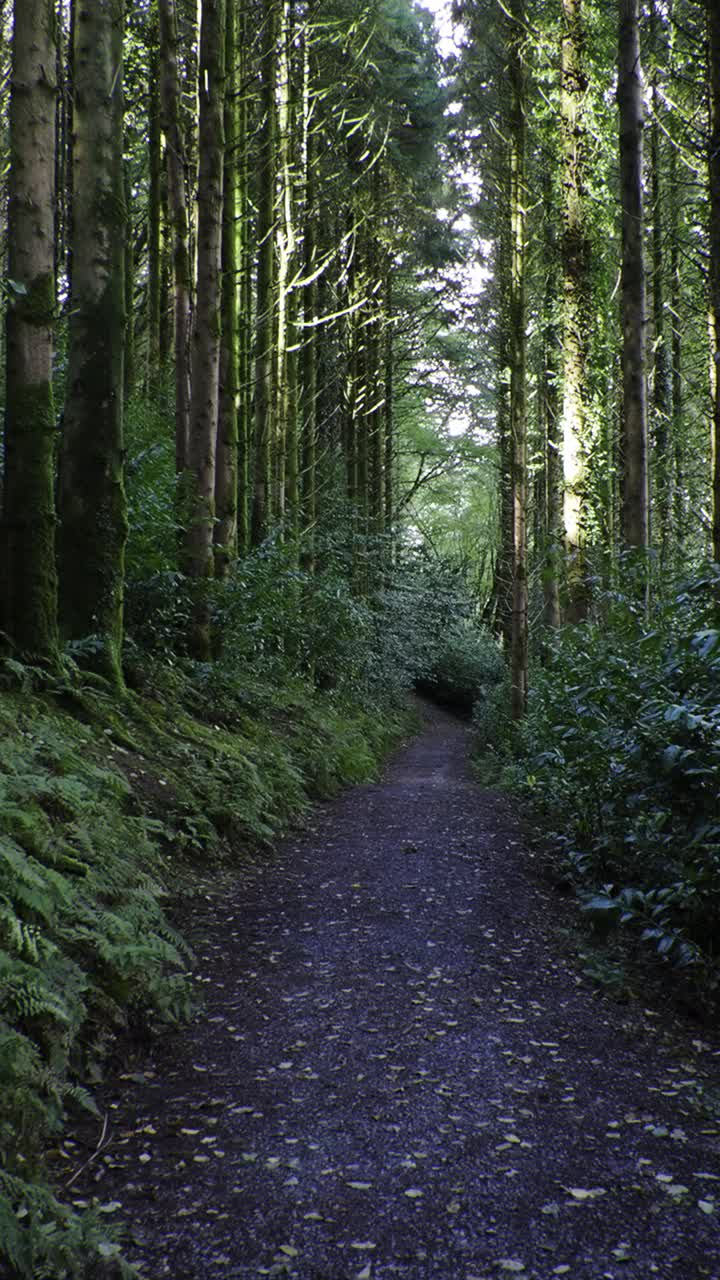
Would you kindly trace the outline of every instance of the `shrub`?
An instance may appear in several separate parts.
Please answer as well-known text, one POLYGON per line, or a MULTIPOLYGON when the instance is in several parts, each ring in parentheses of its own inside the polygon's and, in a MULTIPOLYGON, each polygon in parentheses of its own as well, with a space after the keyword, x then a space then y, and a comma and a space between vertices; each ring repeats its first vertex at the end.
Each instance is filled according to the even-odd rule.
POLYGON ((720 708, 717 697, 720 668, 720 634, 712 624, 715 574, 712 570, 683 587, 653 613, 652 623, 636 602, 616 596, 601 601, 602 618, 559 632, 548 648, 545 665, 534 672, 527 719, 511 740, 498 723, 500 753, 509 748, 521 764, 522 786, 552 829, 560 834, 572 871, 582 887, 585 908, 596 921, 634 922, 647 942, 676 962, 713 970, 720 938, 720 708))

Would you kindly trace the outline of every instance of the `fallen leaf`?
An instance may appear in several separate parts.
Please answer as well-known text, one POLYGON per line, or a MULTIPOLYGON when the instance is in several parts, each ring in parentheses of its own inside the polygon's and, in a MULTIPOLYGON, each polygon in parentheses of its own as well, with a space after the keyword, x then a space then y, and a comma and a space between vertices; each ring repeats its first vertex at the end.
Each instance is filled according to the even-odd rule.
POLYGON ((404 1195, 409 1198, 416 1199, 423 1196, 423 1191, 418 1188, 410 1188, 405 1190, 404 1195))
POLYGON ((600 1188, 584 1189, 582 1188, 565 1188, 574 1200, 581 1202, 598 1198, 606 1194, 606 1188, 600 1188))

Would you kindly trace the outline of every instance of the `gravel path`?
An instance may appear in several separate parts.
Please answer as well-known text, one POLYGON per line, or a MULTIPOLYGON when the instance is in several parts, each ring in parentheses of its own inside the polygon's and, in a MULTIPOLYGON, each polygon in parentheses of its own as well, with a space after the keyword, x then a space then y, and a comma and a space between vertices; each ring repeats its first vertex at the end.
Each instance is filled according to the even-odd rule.
POLYGON ((509 803, 473 784, 466 765, 467 731, 447 716, 432 711, 427 731, 396 756, 379 783, 352 789, 317 813, 313 828, 284 843, 268 866, 194 903, 193 933, 208 1005, 200 1022, 161 1045, 138 1077, 120 1079, 105 1091, 112 1141, 72 1188, 78 1198, 117 1202, 132 1227, 130 1251, 149 1280, 242 1280, 262 1276, 301 1280, 483 1280, 510 1275, 542 1280, 565 1276, 572 1280, 720 1280, 720 1122, 717 1109, 720 1044, 652 1009, 621 1006, 598 994, 564 955, 555 929, 558 901, 536 876, 509 803))

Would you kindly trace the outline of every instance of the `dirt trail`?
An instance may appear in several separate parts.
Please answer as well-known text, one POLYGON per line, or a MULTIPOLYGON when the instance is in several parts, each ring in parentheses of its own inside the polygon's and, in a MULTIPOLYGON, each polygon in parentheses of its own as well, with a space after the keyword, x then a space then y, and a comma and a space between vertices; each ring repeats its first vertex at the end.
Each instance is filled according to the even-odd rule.
POLYGON ((134 1229, 130 1250, 150 1280, 243 1280, 260 1276, 323 1280, 481 1280, 515 1274, 533 1280, 649 1280, 720 1280, 720 1120, 708 1105, 709 1089, 717 1093, 720 1046, 650 1010, 614 1004, 584 980, 556 942, 554 893, 537 880, 509 804, 472 783, 466 763, 467 733, 455 720, 433 711, 428 731, 398 754, 379 783, 353 789, 320 810, 310 830, 282 844, 277 857, 257 874, 195 904, 193 929, 208 1006, 199 1024, 163 1043, 139 1081, 122 1080, 106 1092, 112 1143, 73 1188, 80 1197, 120 1202, 134 1229))

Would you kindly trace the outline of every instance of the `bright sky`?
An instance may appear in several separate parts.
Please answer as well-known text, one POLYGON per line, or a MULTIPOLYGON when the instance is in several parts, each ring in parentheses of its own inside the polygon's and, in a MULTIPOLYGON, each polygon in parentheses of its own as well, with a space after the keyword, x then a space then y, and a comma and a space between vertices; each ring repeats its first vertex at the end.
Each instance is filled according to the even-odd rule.
POLYGON ((441 56, 445 57, 456 51, 456 34, 462 30, 453 23, 450 14, 450 5, 449 0, 417 0, 421 7, 428 9, 433 13, 438 31, 438 46, 441 56))
MULTIPOLYGON (((438 34, 437 45, 442 58, 456 53, 464 32, 462 26, 452 21, 450 0, 415 0, 418 4, 433 14, 438 34)), ((483 292, 491 273, 483 260, 467 261, 459 270, 468 294, 477 296, 483 292)), ((459 436, 468 430, 471 421, 469 415, 461 412, 454 412, 446 423, 450 436, 459 436)), ((454 222, 457 231, 468 231, 472 225, 468 215, 463 215, 454 222)), ((440 209, 437 214, 441 221, 448 217, 447 210, 440 209)), ((466 389, 469 395, 477 394, 477 388, 469 386, 466 389)), ((480 242, 485 255, 490 247, 488 242, 480 242)))

